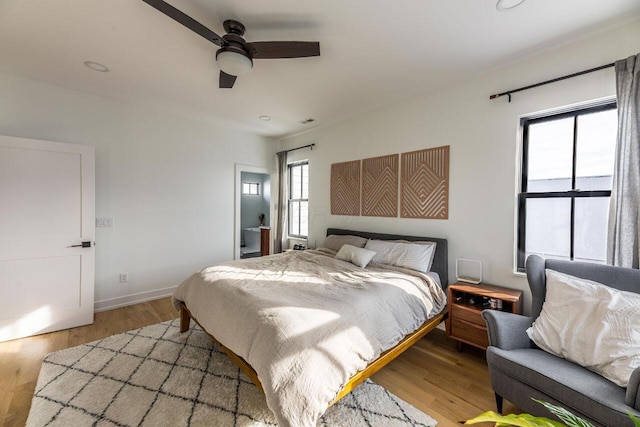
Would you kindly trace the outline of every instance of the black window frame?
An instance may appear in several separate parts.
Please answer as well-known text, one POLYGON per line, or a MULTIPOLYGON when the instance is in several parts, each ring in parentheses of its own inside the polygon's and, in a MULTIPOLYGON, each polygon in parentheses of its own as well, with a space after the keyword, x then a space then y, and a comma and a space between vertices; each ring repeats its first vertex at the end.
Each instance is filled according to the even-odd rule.
MULTIPOLYGON (((297 167, 301 167, 300 181, 301 189, 304 182, 304 170, 303 166, 305 165, 309 166, 309 160, 305 160, 301 161, 288 164, 288 182, 287 219, 291 218, 291 207, 293 203, 307 202, 308 207, 308 198, 293 198, 292 192, 293 190, 292 180, 293 168, 297 167)), ((297 234, 291 232, 292 221, 287 220, 287 233, 289 237, 305 239, 309 236, 307 235, 297 234)), ((300 228, 301 218, 301 209, 298 209, 298 228, 300 228)), ((307 197, 310 190, 307 187, 307 197)))
POLYGON ((528 199, 543 198, 570 198, 570 259, 574 260, 575 230, 575 202, 577 198, 598 197, 611 197, 611 190, 594 190, 582 191, 576 188, 576 155, 578 123, 577 117, 608 110, 617 109, 617 102, 613 100, 601 104, 581 107, 562 112, 542 116, 526 117, 520 119, 520 127, 522 134, 522 144, 521 167, 520 186, 517 201, 517 240, 516 267, 518 272, 525 273, 526 251, 526 203, 528 199), (572 171, 571 184, 571 190, 552 192, 527 192, 528 176, 528 159, 529 127, 534 124, 568 118, 573 117, 572 171))

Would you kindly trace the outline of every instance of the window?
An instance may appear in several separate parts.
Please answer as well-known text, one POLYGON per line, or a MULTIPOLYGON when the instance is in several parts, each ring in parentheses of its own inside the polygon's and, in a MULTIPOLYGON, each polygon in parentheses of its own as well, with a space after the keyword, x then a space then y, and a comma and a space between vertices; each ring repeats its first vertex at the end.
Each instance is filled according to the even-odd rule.
POLYGON ((308 161, 294 163, 289 165, 289 187, 288 210, 288 235, 294 237, 299 237, 306 238, 308 234, 308 202, 309 168, 308 161))
POLYGON ((523 140, 521 185, 518 203, 517 270, 525 272, 525 259, 531 254, 538 254, 544 257, 602 263, 606 261, 607 228, 609 203, 611 193, 617 130, 617 112, 615 102, 604 104, 543 117, 521 119, 523 140))
POLYGON ((243 182, 242 185, 242 194, 247 195, 259 195, 259 183, 243 182))

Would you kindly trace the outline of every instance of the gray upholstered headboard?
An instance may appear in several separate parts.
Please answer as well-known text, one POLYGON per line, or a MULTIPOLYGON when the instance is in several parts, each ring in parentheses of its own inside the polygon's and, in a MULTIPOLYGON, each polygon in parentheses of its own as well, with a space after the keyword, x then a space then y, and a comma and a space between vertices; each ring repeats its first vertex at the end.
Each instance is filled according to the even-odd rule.
POLYGON ((355 235, 370 239, 387 240, 427 241, 431 241, 436 242, 436 249, 431 270, 437 273, 440 277, 443 288, 448 287, 448 251, 447 240, 442 238, 424 237, 415 236, 397 235, 369 232, 331 228, 327 228, 327 235, 355 235))

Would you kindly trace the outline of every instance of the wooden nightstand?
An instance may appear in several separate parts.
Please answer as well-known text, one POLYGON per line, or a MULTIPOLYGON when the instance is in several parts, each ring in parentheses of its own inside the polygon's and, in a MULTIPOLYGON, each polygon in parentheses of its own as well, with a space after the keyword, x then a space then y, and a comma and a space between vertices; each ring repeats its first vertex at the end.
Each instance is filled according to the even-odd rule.
POLYGON ((474 285, 458 282, 448 286, 448 294, 449 298, 448 305, 449 315, 446 321, 447 335, 458 341, 458 351, 462 351, 463 343, 471 345, 485 350, 488 345, 488 336, 485 322, 481 317, 481 311, 487 309, 495 309, 518 314, 522 314, 522 291, 484 284, 474 285), (497 307, 492 308, 492 304, 497 307))

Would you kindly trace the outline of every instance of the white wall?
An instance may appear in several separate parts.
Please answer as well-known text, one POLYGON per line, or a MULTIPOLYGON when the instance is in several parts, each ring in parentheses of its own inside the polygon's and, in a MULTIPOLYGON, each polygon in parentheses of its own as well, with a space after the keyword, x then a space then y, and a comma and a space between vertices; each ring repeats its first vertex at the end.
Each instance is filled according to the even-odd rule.
POLYGON ((193 272, 217 261, 233 259, 235 163, 273 168, 276 143, 268 138, 226 130, 212 124, 178 117, 5 74, 0 75, 0 134, 21 137, 90 145, 96 146, 96 216, 114 218, 114 228, 96 228, 96 307, 100 309, 169 293, 170 289, 193 272), (121 284, 118 280, 120 272, 129 272, 129 283, 121 284))
POLYGON ((615 80, 613 68, 513 95, 511 104, 504 98, 489 101, 489 95, 615 61, 640 52, 640 25, 635 22, 565 45, 482 74, 462 84, 368 113, 356 118, 283 140, 281 146, 286 149, 314 142, 318 145, 310 152, 293 152, 291 158, 302 156, 310 159, 310 244, 322 242, 327 226, 449 238, 449 277, 455 279, 454 259, 462 257, 482 260, 486 282, 525 290, 525 310, 529 310, 530 296, 525 278, 514 273, 514 213, 516 197, 519 116, 526 114, 615 95, 615 80), (429 220, 336 216, 330 215, 330 167, 332 163, 428 148, 450 144, 450 200, 448 220, 429 220))

